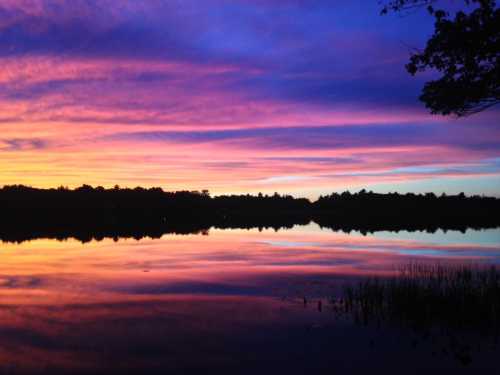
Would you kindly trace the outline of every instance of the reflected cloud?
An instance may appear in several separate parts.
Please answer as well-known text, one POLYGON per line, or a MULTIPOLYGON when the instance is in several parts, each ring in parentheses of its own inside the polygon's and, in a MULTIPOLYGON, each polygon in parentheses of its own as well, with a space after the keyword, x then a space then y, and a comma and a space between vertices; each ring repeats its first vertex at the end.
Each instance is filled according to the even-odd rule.
MULTIPOLYGON (((278 285, 309 276, 359 277, 368 274, 390 275, 395 269, 395 265, 418 259, 436 262, 463 262, 493 264, 498 263, 500 253, 498 229, 486 231, 469 231, 459 236, 454 231, 422 235, 418 233, 398 235, 363 235, 354 232, 350 234, 319 229, 313 224, 307 227, 277 232, 270 230, 213 230, 209 236, 190 235, 184 236, 165 235, 160 239, 139 241, 126 239, 116 242, 108 239, 83 245, 73 240, 62 242, 45 240, 3 245, 0 284, 3 290, 12 289, 26 292, 28 297, 37 299, 46 294, 47 298, 92 298, 95 293, 126 295, 130 293, 150 294, 232 294, 270 296, 278 285)), ((22 294, 12 295, 6 293, 5 298, 23 299, 22 294)))
MULTIPOLYGON (((181 236, 166 235, 161 238, 136 241, 132 239, 94 241, 84 244, 74 241, 36 240, 19 244, 2 244, 0 251, 0 346, 1 370, 31 374, 50 367, 52 373, 123 372, 122 362, 127 370, 196 372, 207 367, 233 372, 254 352, 259 361, 282 370, 284 362, 301 371, 311 362, 301 360, 293 361, 295 351, 302 353, 304 344, 311 348, 310 360, 330 366, 332 345, 345 361, 360 363, 359 356, 368 353, 362 345, 373 333, 367 328, 359 329, 339 321, 326 302, 322 309, 318 301, 339 295, 346 284, 373 275, 385 276, 394 274, 398 264, 405 264, 409 261, 496 264, 500 258, 499 230, 458 232, 414 233, 363 235, 354 231, 350 234, 324 230, 313 224, 285 231, 261 230, 212 230, 210 236, 189 235, 181 236), (199 354, 193 360, 193 347, 199 354)), ((388 331, 376 342, 392 357, 399 349, 405 366, 417 354, 390 343, 388 331)), ((395 363, 386 358, 383 363, 395 363)))

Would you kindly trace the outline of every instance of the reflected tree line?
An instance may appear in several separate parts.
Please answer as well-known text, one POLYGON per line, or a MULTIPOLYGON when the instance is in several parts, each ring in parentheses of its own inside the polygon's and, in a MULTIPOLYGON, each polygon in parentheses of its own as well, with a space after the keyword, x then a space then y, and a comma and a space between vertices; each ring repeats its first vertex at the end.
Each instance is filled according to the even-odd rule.
POLYGON ((208 191, 186 191, 168 192, 158 188, 121 188, 117 186, 111 189, 84 185, 78 188, 39 189, 20 185, 2 187, 0 191, 0 239, 6 241, 22 241, 37 238, 51 238, 62 239, 73 237, 85 242, 94 239, 129 237, 137 238, 148 237, 156 238, 168 233, 182 234, 199 233, 207 234, 210 228, 272 228, 276 230, 315 222, 323 227, 349 232, 355 230, 365 233, 382 230, 416 230, 435 231, 439 229, 464 231, 469 228, 490 228, 500 226, 500 199, 492 197, 456 195, 414 194, 379 194, 363 190, 357 193, 343 192, 320 197, 315 201, 276 193, 272 195, 238 195, 210 196, 208 191))

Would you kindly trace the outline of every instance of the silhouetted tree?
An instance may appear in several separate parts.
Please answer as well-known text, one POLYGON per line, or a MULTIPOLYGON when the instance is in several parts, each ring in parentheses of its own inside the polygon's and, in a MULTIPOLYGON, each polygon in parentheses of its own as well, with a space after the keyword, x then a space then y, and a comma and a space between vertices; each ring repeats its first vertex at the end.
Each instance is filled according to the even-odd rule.
POLYGON ((435 29, 424 50, 412 54, 406 68, 412 76, 432 68, 442 74, 441 78, 425 83, 420 99, 433 114, 449 115, 454 114, 459 117, 475 114, 500 103, 500 11, 495 0, 464 0, 465 5, 470 6, 470 12, 462 10, 455 13, 453 18, 447 11, 434 8, 435 0, 395 0, 387 3, 382 9, 382 15, 392 11, 400 12, 417 7, 425 6, 430 14, 435 18, 435 29))

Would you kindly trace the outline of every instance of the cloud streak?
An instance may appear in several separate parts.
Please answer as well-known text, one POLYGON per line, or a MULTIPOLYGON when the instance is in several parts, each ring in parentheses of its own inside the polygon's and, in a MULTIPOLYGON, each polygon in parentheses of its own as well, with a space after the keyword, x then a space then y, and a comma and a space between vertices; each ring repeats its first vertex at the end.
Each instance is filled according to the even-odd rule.
MULTIPOLYGON (((313 196, 320 191, 386 183, 398 186, 405 181, 442 179, 444 191, 448 177, 498 176, 498 165, 489 161, 499 157, 498 111, 461 122, 428 116, 416 99, 424 81, 409 77, 403 68, 409 54, 404 44, 420 46, 433 25, 424 13, 404 19, 378 16, 379 6, 361 1, 252 1, 242 0, 172 1, 60 0, 5 0, 0 5, 0 131, 0 184, 20 182, 39 186, 93 184, 160 185, 166 188, 209 189, 215 192, 255 192, 262 188, 313 196)), ((464 190, 472 192, 471 183, 464 182, 464 190)))

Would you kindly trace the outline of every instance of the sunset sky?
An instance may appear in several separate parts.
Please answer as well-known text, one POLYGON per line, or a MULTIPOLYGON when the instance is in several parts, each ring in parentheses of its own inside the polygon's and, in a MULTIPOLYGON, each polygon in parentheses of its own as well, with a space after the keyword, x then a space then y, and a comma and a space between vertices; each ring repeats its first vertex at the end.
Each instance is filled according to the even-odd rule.
POLYGON ((0 11, 0 185, 20 183, 40 187, 91 185, 160 186, 166 190, 209 190, 212 194, 278 192, 313 198, 332 191, 354 190, 437 192, 500 195, 500 109, 494 109, 466 119, 431 116, 417 99, 424 82, 433 77, 432 73, 412 77, 404 70, 411 48, 424 46, 433 29, 432 20, 424 11, 404 16, 381 16, 378 0, 1 0, 0 11))

